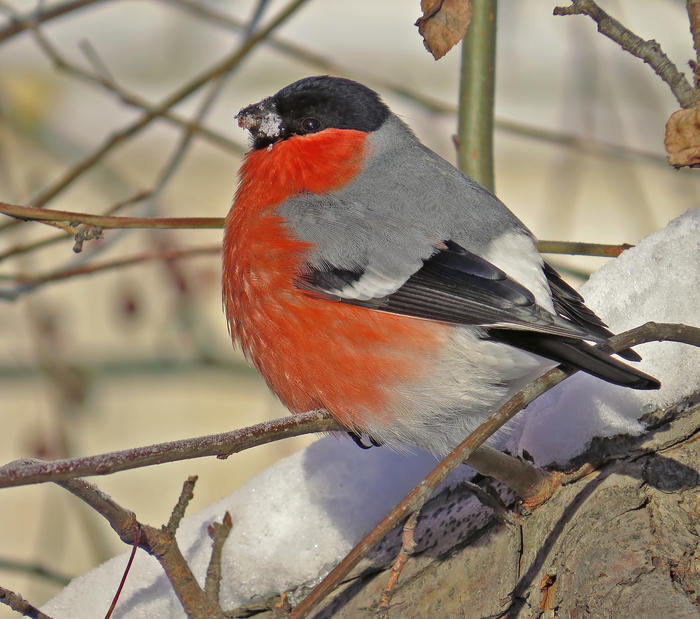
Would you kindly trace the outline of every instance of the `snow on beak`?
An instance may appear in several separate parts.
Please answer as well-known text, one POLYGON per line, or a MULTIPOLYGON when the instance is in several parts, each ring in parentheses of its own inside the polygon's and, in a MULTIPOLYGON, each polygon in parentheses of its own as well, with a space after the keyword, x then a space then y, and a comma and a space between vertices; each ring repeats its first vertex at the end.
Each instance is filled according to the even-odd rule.
POLYGON ((248 129, 256 140, 261 139, 268 141, 274 141, 280 137, 282 132, 281 126, 282 120, 275 108, 274 103, 270 97, 256 104, 251 105, 242 109, 236 116, 238 123, 241 128, 248 129))

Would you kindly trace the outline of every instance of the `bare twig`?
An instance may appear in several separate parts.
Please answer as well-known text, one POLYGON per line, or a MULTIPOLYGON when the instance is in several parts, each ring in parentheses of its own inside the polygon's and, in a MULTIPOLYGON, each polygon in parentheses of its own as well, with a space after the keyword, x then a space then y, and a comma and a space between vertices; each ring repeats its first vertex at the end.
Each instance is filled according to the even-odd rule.
MULTIPOLYGON (((35 250, 61 242, 73 237, 80 228, 71 228, 67 234, 55 236, 22 245, 16 245, 3 252, 0 253, 0 262, 6 259, 31 252, 35 250)), ((146 198, 150 195, 151 191, 140 191, 133 196, 125 200, 120 201, 109 208, 103 215, 111 215, 125 207, 140 201, 146 198)))
MULTIPOLYGON (((350 552, 292 612, 289 619, 303 619, 323 600, 379 541, 410 514, 419 510, 439 484, 476 450, 479 446, 519 412, 538 397, 575 373, 573 369, 554 368, 523 389, 484 422, 457 447, 372 530, 350 552)), ((609 351, 621 351, 641 343, 652 341, 673 341, 700 346, 700 328, 676 324, 648 323, 642 326, 612 337, 605 347, 609 351)))
POLYGON ((491 484, 487 485, 486 489, 474 483, 467 481, 462 481, 461 485, 468 490, 484 505, 492 510, 494 516, 499 522, 512 524, 512 520, 509 515, 507 507, 496 490, 491 484))
POLYGON ((626 250, 635 246, 627 243, 619 245, 614 245, 587 243, 556 241, 537 241, 537 248, 540 253, 559 254, 579 255, 605 257, 617 257, 626 250))
POLYGON ((605 157, 618 160, 638 162, 661 167, 665 170, 670 170, 666 156, 632 149, 598 140, 589 136, 582 136, 564 133, 508 120, 495 118, 495 125, 496 130, 511 134, 565 147, 586 154, 598 157, 605 157))
POLYGON ((121 259, 99 263, 93 263, 65 269, 42 275, 34 275, 30 276, 18 275, 13 277, 15 283, 22 285, 31 285, 35 286, 50 282, 55 282, 114 269, 118 269, 148 261, 157 260, 169 261, 187 258, 209 255, 218 255, 221 249, 219 245, 200 247, 178 250, 151 251, 121 259))
POLYGON ((402 541, 402 545, 393 565, 391 571, 390 577, 381 595, 376 615, 378 619, 388 619, 389 615, 389 610, 394 591, 402 571, 409 558, 415 550, 416 544, 414 538, 414 530, 417 523, 419 512, 417 511, 410 515, 403 528, 402 541))
POLYGON ((165 443, 95 456, 48 462, 24 459, 12 462, 0 468, 0 487, 20 486, 51 481, 55 482, 80 477, 111 474, 119 471, 194 458, 215 456, 225 458, 232 454, 260 445, 290 437, 319 432, 344 431, 326 412, 310 412, 263 423, 227 433, 165 443))
POLYGON ((127 564, 124 569, 123 574, 105 618, 106 619, 110 619, 115 609, 124 587, 132 566, 141 540, 141 534, 142 530, 140 526, 136 526, 134 533, 134 538, 131 552, 127 564))
POLYGON ((184 483, 181 493, 177 502, 172 511, 171 516, 168 522, 165 526, 164 531, 169 535, 174 536, 185 514, 187 507, 194 496, 194 488, 198 478, 197 476, 190 476, 184 483))
POLYGON ((646 41, 631 31, 609 15, 598 6, 594 0, 572 0, 572 6, 554 8, 554 15, 589 15, 597 24, 599 32, 619 44, 622 48, 651 66, 654 70, 668 85, 683 109, 691 107, 700 101, 700 93, 690 85, 683 73, 679 72, 675 64, 669 59, 655 40, 646 41))
MULTIPOLYGON (((132 544, 138 536, 138 545, 157 559, 163 568, 185 612, 190 619, 226 619, 218 603, 213 601, 199 585, 181 551, 173 532, 167 526, 159 529, 138 522, 134 513, 123 508, 93 485, 80 479, 70 479, 59 484, 92 507, 105 518, 125 543, 132 544)), ((189 486, 186 482, 183 494, 188 492, 189 486)), ((186 500, 181 497, 180 503, 186 504, 186 500)))
POLYGON ((125 543, 133 543, 135 531, 139 524, 134 513, 123 508, 115 501, 92 484, 81 479, 67 479, 60 481, 54 481, 90 506, 107 520, 112 528, 118 533, 125 543))
POLYGON ((105 229, 130 229, 134 228, 141 229, 151 228, 164 229, 212 229, 223 228, 225 219, 208 217, 173 218, 126 217, 95 215, 30 207, 12 205, 0 202, 0 213, 25 221, 49 221, 82 223, 88 225, 99 226, 105 229))
POLYGON ((227 510, 221 523, 215 522, 208 526, 208 533, 213 542, 211 556, 205 579, 205 592, 214 600, 218 602, 220 589, 222 552, 224 544, 230 533, 232 528, 232 520, 229 512, 227 510))
POLYGON ((695 84, 697 88, 698 75, 697 72, 698 70, 697 65, 700 64, 700 0, 687 0, 687 9, 690 25, 690 30, 693 37, 694 48, 696 52, 696 65, 694 72, 695 74, 695 84))
MULTIPOLYGON (((112 77, 99 72, 95 74, 85 70, 70 61, 62 55, 58 51, 38 29, 33 32, 39 46, 53 63, 58 70, 64 71, 76 77, 101 86, 113 93, 125 104, 162 118, 175 125, 186 129, 197 134, 229 152, 239 154, 245 151, 244 147, 231 140, 225 136, 202 125, 196 121, 187 120, 171 110, 158 111, 147 101, 136 94, 129 91, 117 83, 112 77)), ((88 47, 93 65, 99 65, 106 72, 93 49, 88 47)))
POLYGON ((33 619, 50 619, 52 618, 45 614, 25 600, 22 596, 8 589, 0 587, 0 602, 8 606, 13 610, 33 619))

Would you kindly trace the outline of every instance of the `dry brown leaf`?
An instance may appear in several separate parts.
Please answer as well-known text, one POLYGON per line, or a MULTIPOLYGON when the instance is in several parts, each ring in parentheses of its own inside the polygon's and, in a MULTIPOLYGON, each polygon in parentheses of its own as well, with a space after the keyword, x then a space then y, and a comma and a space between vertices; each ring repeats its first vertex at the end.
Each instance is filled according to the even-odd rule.
POLYGON ((464 37, 472 15, 471 0, 421 0, 421 8, 423 15, 415 23, 424 39, 424 44, 437 61, 464 37))
POLYGON ((700 167, 700 104, 694 108, 679 110, 672 114, 667 122, 664 142, 668 155, 668 163, 676 168, 687 167, 700 167))

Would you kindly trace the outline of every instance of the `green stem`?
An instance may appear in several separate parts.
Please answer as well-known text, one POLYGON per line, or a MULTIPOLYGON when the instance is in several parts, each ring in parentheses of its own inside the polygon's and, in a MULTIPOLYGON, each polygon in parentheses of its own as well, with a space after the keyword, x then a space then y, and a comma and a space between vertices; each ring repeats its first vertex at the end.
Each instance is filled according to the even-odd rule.
POLYGON ((473 0, 472 19, 463 42, 463 46, 458 123, 457 152, 458 167, 489 190, 494 191, 493 149, 494 99, 495 73, 496 32, 497 0, 473 0))

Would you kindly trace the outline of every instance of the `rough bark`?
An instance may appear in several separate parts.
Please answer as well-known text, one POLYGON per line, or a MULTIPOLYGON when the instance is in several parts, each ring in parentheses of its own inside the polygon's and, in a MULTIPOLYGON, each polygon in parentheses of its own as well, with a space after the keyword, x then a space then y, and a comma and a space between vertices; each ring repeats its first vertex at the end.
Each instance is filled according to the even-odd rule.
MULTIPOLYGON (((650 430, 643 436, 597 441, 579 461, 605 459, 605 463, 593 473, 576 482, 559 488, 548 502, 530 513, 513 513, 510 523, 500 521, 463 488, 443 492, 426 504, 414 534, 418 545, 416 555, 409 559, 394 594, 390 616, 399 619, 578 618, 693 619, 700 617, 700 498, 697 491, 700 473, 700 405, 687 403, 670 411, 649 416, 650 430)), ((400 533, 395 531, 315 615, 315 619, 374 619, 381 592, 387 581, 389 567, 398 549, 400 533)), ((513 496, 501 490, 507 502, 514 506, 513 496)), ((273 615, 264 612, 259 619, 273 615)))

